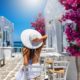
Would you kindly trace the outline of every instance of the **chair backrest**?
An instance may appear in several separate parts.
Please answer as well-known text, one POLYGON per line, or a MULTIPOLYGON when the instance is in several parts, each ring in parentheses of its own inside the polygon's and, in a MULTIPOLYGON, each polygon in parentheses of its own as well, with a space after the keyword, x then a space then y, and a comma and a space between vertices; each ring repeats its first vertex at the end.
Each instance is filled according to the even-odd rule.
MULTIPOLYGON (((55 70, 59 69, 57 70, 61 69, 62 73, 64 70, 64 74, 60 73, 61 72, 57 73, 54 71, 52 76, 48 76, 50 77, 48 78, 53 77, 53 80, 66 80, 67 73, 69 64, 69 61, 64 57, 59 57, 54 56, 50 57, 46 57, 44 60, 45 71, 44 69, 45 73, 46 76, 46 73, 49 69, 54 70, 55 70), (48 62, 47 63, 47 61, 48 61, 48 62)), ((50 75, 52 73, 47 73, 50 75)), ((50 78, 49 80, 51 80, 50 78)))
POLYGON ((56 76, 55 74, 54 76, 55 72, 54 74, 53 72, 53 78, 56 78, 54 80, 58 79, 62 80, 66 80, 67 73, 69 65, 69 61, 54 61, 53 64, 53 69, 63 69, 64 71, 64 73, 56 73, 56 76))

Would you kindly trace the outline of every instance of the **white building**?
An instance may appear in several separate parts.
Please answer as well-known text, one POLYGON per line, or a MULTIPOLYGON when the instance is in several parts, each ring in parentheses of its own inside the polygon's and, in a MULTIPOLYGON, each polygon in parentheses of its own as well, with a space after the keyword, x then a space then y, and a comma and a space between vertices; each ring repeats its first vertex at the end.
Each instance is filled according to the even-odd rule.
POLYGON ((4 47, 11 46, 13 45, 13 39, 12 38, 14 25, 13 23, 3 16, 0 16, 0 46, 6 46, 4 47))
MULTIPOLYGON (((46 32, 48 36, 47 43, 46 42, 47 46, 47 47, 51 47, 55 48, 56 51, 60 53, 64 52, 63 51, 63 28, 61 27, 63 27, 59 21, 58 20, 61 16, 61 14, 63 14, 65 10, 64 11, 64 7, 57 1, 59 0, 47 0, 47 2, 44 13, 45 17, 46 27, 46 32)), ((75 59, 74 57, 71 61, 68 72, 67 79, 68 80, 77 80, 77 73, 75 61, 75 59)))
POLYGON ((64 9, 62 5, 59 5, 61 4, 57 1, 59 0, 47 0, 47 2, 44 13, 45 14, 46 28, 46 32, 48 36, 47 45, 47 47, 52 47, 56 49, 56 51, 61 53, 62 51, 62 46, 61 48, 62 44, 62 35, 61 31, 62 33, 61 24, 58 20, 60 16, 61 18, 61 15, 64 11, 64 9))

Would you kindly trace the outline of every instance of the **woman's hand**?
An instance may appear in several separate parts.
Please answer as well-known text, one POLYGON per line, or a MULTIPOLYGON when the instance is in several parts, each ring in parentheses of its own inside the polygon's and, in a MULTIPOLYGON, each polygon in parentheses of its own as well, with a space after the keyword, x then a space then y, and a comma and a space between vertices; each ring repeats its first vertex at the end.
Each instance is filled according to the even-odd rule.
POLYGON ((21 71, 25 71, 27 65, 22 65, 21 69, 23 70, 21 71))
POLYGON ((36 38, 31 41, 33 42, 42 42, 42 40, 38 38, 36 38))
POLYGON ((47 35, 45 35, 40 38, 36 38, 31 41, 33 42, 41 42, 47 39, 47 35))

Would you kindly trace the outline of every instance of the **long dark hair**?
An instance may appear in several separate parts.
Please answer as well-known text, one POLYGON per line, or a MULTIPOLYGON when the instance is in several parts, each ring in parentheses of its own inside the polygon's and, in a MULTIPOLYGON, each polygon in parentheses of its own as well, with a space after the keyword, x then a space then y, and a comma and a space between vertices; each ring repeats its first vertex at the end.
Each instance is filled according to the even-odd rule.
POLYGON ((32 59, 33 58, 35 53, 35 49, 30 49, 30 53, 29 58, 32 59))

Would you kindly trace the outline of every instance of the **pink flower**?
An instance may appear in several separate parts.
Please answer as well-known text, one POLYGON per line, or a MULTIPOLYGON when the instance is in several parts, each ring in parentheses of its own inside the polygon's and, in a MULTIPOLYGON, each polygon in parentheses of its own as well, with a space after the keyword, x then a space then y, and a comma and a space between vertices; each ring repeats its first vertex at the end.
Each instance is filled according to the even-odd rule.
POLYGON ((76 45, 80 47, 80 38, 77 38, 75 39, 76 45))
POLYGON ((66 49, 66 51, 72 55, 73 56, 80 56, 80 0, 59 0, 62 5, 64 5, 66 11, 64 15, 62 17, 60 21, 63 23, 64 21, 69 20, 70 20, 75 23, 75 25, 72 23, 70 24, 66 22, 64 25, 65 27, 65 32, 67 39, 69 45, 68 46, 66 49))
POLYGON ((80 56, 80 52, 78 52, 72 55, 73 56, 79 57, 80 56))
POLYGON ((66 50, 68 50, 66 51, 72 54, 76 52, 76 51, 73 46, 71 47, 68 46, 66 50))
POLYGON ((41 14, 39 14, 37 19, 35 20, 36 21, 31 23, 32 27, 36 29, 38 31, 43 35, 45 34, 45 23, 44 16, 43 18, 41 14))
POLYGON ((73 41, 74 37, 73 39, 72 31, 72 27, 71 29, 69 25, 67 25, 65 31, 65 33, 67 37, 68 42, 69 42, 73 41))
POLYGON ((80 6, 80 0, 59 0, 59 2, 63 5, 64 5, 66 10, 71 9, 77 10, 75 9, 80 8, 79 4, 80 6))
POLYGON ((77 5, 77 0, 66 0, 66 3, 70 5, 75 6, 77 5))

